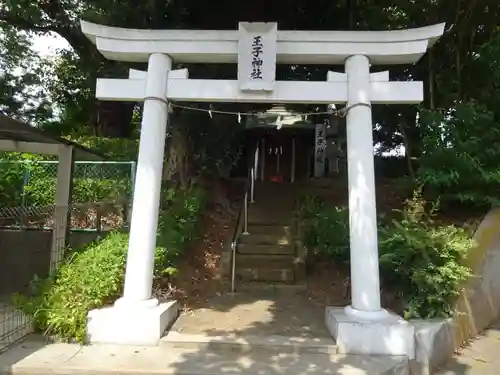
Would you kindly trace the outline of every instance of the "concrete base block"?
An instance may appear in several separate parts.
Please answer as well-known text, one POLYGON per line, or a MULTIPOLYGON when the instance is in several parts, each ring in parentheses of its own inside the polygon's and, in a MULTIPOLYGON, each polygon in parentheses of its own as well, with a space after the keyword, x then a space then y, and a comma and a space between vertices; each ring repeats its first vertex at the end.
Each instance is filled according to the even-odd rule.
POLYGON ((340 307, 327 307, 325 319, 327 327, 335 340, 338 348, 339 353, 346 354, 375 355, 406 356, 411 359, 414 358, 414 327, 397 315, 389 312, 385 318, 377 320, 364 320, 346 313, 345 309, 340 307))
POLYGON ((114 306, 90 311, 87 318, 87 342, 92 343, 157 346, 164 332, 178 317, 179 310, 177 301, 171 301, 160 303, 153 299, 137 305, 122 304, 118 301, 114 306))
POLYGON ((415 332, 415 358, 410 361, 411 375, 431 375, 438 367, 446 362, 453 356, 454 350, 453 324, 451 319, 445 320, 413 320, 409 323, 414 326, 415 332))

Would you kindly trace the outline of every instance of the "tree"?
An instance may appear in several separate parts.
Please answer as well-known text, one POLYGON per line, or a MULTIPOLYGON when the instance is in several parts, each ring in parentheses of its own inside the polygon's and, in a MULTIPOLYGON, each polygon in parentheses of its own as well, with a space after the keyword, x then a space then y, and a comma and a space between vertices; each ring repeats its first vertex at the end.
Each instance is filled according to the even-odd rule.
MULTIPOLYGON (((31 32, 55 32, 67 40, 73 48, 72 52, 61 55, 55 68, 57 80, 49 89, 53 99, 64 109, 62 115, 65 124, 91 125, 97 134, 129 137, 135 128, 131 122, 135 105, 130 103, 110 103, 97 101, 94 97, 95 78, 100 77, 124 77, 130 67, 145 69, 145 64, 134 66, 104 59, 80 31, 79 18, 114 26, 136 28, 168 29, 177 28, 200 29, 235 29, 238 21, 277 21, 281 29, 342 30, 380 30, 419 27, 446 21, 447 30, 441 39, 422 60, 413 66, 390 67, 391 80, 424 80, 426 93, 423 109, 451 109, 462 101, 476 100, 486 105, 496 116, 499 110, 493 107, 497 101, 489 94, 491 83, 486 69, 478 69, 477 55, 495 36, 500 10, 500 3, 493 0, 452 1, 448 0, 348 0, 326 1, 289 0, 286 4, 261 0, 246 1, 154 0, 145 1, 131 0, 5 0, 0 6, 0 26, 5 30, 31 32)), ((408 169, 413 174, 418 167, 418 162, 428 130, 418 121, 420 110, 417 106, 388 106, 374 109, 374 138, 387 150, 404 145, 407 151, 408 169)), ((299 79, 324 80, 327 70, 343 67, 325 66, 277 66, 278 79, 299 79)), ((189 64, 190 76, 197 78, 235 78, 236 66, 227 64, 189 64)), ((220 107, 235 111, 245 111, 256 106, 228 104, 220 107)))
POLYGON ((50 104, 46 99, 46 90, 43 84, 44 80, 47 79, 47 62, 38 58, 30 48, 31 45, 28 36, 14 30, 0 30, 0 113, 7 115, 26 121, 31 122, 36 118, 42 121, 46 121, 52 117, 52 113, 50 104))

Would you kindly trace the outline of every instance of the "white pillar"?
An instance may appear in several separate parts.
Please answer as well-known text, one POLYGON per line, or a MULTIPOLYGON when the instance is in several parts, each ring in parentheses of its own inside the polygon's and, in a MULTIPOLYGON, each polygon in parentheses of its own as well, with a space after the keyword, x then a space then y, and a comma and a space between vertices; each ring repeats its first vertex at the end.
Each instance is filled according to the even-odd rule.
MULTIPOLYGON (((142 122, 132 210, 128 253, 125 280, 124 293, 120 303, 134 303, 150 300, 152 286, 160 196, 162 172, 168 116, 168 105, 166 99, 168 72, 171 68, 171 60, 167 55, 156 53, 150 56, 148 64, 142 122)), ((152 300, 152 304, 158 303, 156 300, 152 300)))
POLYGON ((347 147, 348 169, 349 209, 351 287, 352 305, 346 308, 346 313, 366 319, 376 320, 388 316, 387 310, 381 310, 380 293, 377 227, 377 215, 376 211, 372 123, 370 92, 369 59, 364 55, 355 55, 348 58, 345 63, 346 72, 348 77, 348 106, 356 105, 347 112, 347 147))
POLYGON ((70 210, 72 191, 72 178, 74 162, 74 150, 72 146, 63 145, 59 145, 58 157, 56 191, 54 217, 54 223, 52 235, 52 240, 50 262, 50 273, 54 272, 64 257, 64 253, 68 243, 68 227, 70 220, 70 210))

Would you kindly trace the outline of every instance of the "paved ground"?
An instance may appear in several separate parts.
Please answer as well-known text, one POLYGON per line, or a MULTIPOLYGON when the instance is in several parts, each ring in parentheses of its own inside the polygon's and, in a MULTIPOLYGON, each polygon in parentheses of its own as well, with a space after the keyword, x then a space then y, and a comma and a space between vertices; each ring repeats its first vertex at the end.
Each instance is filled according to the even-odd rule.
POLYGON ((19 375, 118 375, 234 375, 400 375, 404 375, 403 366, 405 359, 395 357, 391 358, 358 356, 295 354, 258 353, 246 354, 228 352, 220 354, 203 351, 183 349, 167 350, 161 347, 139 347, 103 345, 96 345, 83 347, 73 344, 52 344, 48 345, 35 341, 28 341, 0 355, 0 374, 19 375))
MULTIPOLYGON (((142 347, 103 345, 81 346, 73 344, 49 344, 39 337, 33 336, 0 355, 0 375, 81 375, 147 375, 256 375, 404 375, 405 357, 392 357, 346 356, 329 353, 305 352, 286 352, 281 350, 261 349, 244 352, 229 350, 214 350, 213 346, 176 347, 161 345, 157 347, 142 347)), ((209 307, 192 311, 180 317, 172 328, 178 333, 197 335, 231 337, 242 339, 253 337, 259 339, 274 336, 299 338, 297 345, 308 345, 307 339, 320 338, 331 339, 324 325, 324 308, 309 300, 304 292, 292 288, 285 291, 248 292, 240 295, 223 295, 210 302, 209 307)))
POLYGON ((173 326, 171 330, 176 332, 190 334, 201 334, 209 336, 282 336, 302 338, 313 338, 330 337, 324 322, 325 307, 318 304, 308 298, 305 292, 294 289, 288 291, 274 292, 249 292, 233 295, 222 295, 211 301, 208 307, 195 310, 181 315, 173 326))
POLYGON ((452 360, 437 373, 437 375, 496 375, 500 374, 500 322, 487 330, 466 348, 462 351, 460 355, 455 356, 452 360))

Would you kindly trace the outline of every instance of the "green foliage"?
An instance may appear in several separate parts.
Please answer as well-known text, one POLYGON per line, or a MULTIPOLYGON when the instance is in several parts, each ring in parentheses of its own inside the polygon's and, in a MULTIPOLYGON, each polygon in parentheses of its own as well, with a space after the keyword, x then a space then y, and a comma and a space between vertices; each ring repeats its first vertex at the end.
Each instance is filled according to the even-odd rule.
POLYGON ((0 113, 15 117, 25 121, 31 122, 36 119, 41 124, 52 117, 53 109, 50 102, 47 98, 47 90, 44 83, 50 82, 51 78, 49 72, 49 62, 31 49, 32 44, 29 36, 12 28, 3 27, 0 18, 0 113))
POLYGON ((175 264, 183 254, 186 244, 193 240, 196 235, 199 221, 200 213, 206 200, 206 192, 199 187, 191 186, 188 190, 168 188, 163 194, 162 205, 162 211, 160 214, 158 223, 157 250, 157 261, 156 265, 158 274, 165 273, 171 273, 175 264))
MULTIPOLYGON (((14 295, 14 304, 33 319, 36 328, 63 341, 74 340, 82 343, 85 339, 86 318, 89 311, 113 302, 120 295, 123 285, 129 234, 116 232, 110 234, 103 239, 94 242, 74 251, 70 251, 54 277, 42 280, 36 278, 32 283, 32 289, 29 295, 14 295)), ((155 278, 176 273, 175 266, 188 242, 195 237, 198 219, 205 199, 205 192, 196 186, 188 190, 178 191, 167 190, 163 195, 165 205, 159 219, 160 224, 157 239, 157 247, 155 253, 155 278)))
POLYGON ((348 261, 349 257, 349 241, 348 212, 347 208, 330 206, 326 204, 315 196, 307 195, 302 199, 300 207, 301 213, 301 231, 304 243, 309 253, 308 256, 317 255, 322 255, 340 262, 348 261))
POLYGON ((470 270, 462 264, 469 250, 473 247, 473 242, 464 229, 453 226, 436 226, 432 219, 434 208, 427 214, 425 204, 419 193, 415 193, 413 199, 408 201, 405 209, 401 213, 400 217, 380 228, 379 239, 380 264, 383 284, 388 288, 397 291, 403 298, 405 309, 405 318, 429 318, 449 316, 452 312, 453 303, 458 295, 460 286, 470 275, 470 270))
POLYGON ((127 139, 98 137, 98 136, 83 135, 76 133, 67 136, 68 139, 76 143, 96 151, 110 159, 120 161, 135 161, 138 155, 139 139, 127 139))
MULTIPOLYGON (((466 231, 454 226, 439 226, 432 221, 434 210, 427 211, 419 192, 414 194, 413 199, 408 201, 404 210, 396 213, 396 217, 391 220, 380 218, 379 223, 379 243, 381 278, 385 290, 393 292, 402 297, 406 318, 429 318, 447 316, 451 313, 452 305, 459 292, 459 287, 470 275, 470 270, 461 264, 473 243, 466 231)), ((334 261, 343 263, 349 260, 349 246, 348 213, 346 208, 329 207, 314 197, 307 197, 302 206, 302 236, 306 247, 334 261)))
MULTIPOLYGON (((113 107, 111 111, 106 110, 94 100, 96 77, 110 77, 123 78, 130 68, 145 69, 144 64, 128 64, 105 59, 80 31, 79 18, 109 25, 132 28, 161 29, 233 29, 244 13, 244 19, 276 21, 282 29, 323 30, 389 30, 419 27, 440 21, 453 26, 453 32, 446 32, 438 43, 434 45, 428 57, 417 64, 391 68, 391 79, 398 81, 428 79, 425 106, 430 107, 454 107, 457 102, 475 98, 493 110, 498 104, 499 41, 498 22, 500 11, 500 2, 478 0, 471 3, 442 0, 405 1, 376 3, 372 0, 317 2, 293 0, 285 13, 278 4, 270 10, 262 0, 248 7, 248 2, 156 1, 145 2, 85 0, 51 2, 39 0, 9 0, 0 4, 0 27, 5 37, 0 55, 11 64, 4 69, 11 78, 18 62, 34 65, 33 58, 25 59, 27 42, 26 33, 56 33, 71 45, 71 52, 63 51, 51 63, 51 77, 47 81, 32 73, 29 78, 43 83, 44 98, 49 98, 50 104, 59 117, 64 128, 83 126, 90 127, 96 123, 110 125, 108 120, 119 119, 124 106, 113 107)), ((387 151, 404 144, 408 150, 412 149, 412 157, 418 158, 421 140, 420 128, 415 125, 417 112, 414 106, 378 106, 374 108, 375 140, 387 151)), ((8 113, 23 112, 24 98, 33 86, 16 78, 4 86, 2 101, 8 113)), ((278 79, 289 80, 308 79, 314 81, 323 79, 329 66, 293 65, 277 67, 278 79)), ((188 64, 190 75, 196 78, 234 78, 236 73, 234 64, 188 64)), ((233 104, 226 109, 234 111, 253 110, 248 106, 233 104)), ((35 115, 44 118, 44 110, 35 115)))
POLYGON ((419 178, 433 199, 439 197, 443 205, 449 205, 457 203, 465 203, 481 207, 488 207, 500 204, 500 199, 498 187, 500 183, 500 171, 498 167, 498 161, 500 157, 500 150, 498 146, 500 139, 500 129, 493 113, 483 106, 472 102, 458 104, 454 111, 432 111, 423 112, 421 123, 425 130, 422 154, 420 161, 419 178))
POLYGON ((212 173, 221 176, 227 177, 231 168, 235 165, 240 156, 240 145, 244 127, 238 123, 237 118, 232 116, 215 114, 212 119, 203 112, 188 111, 184 111, 181 115, 180 121, 186 124, 185 133, 189 141, 190 152, 194 166, 199 171, 212 173))
POLYGON ((23 310, 27 315, 33 317, 35 326, 48 334, 56 336, 61 339, 67 340, 74 339, 81 342, 85 339, 86 315, 91 309, 99 307, 117 297, 120 293, 123 282, 128 240, 128 236, 123 233, 111 233, 105 239, 89 244, 83 249, 70 253, 67 259, 60 267, 54 279, 36 280, 32 284, 32 296, 15 296, 14 304, 23 310))
MULTIPOLYGON (((44 206, 54 204, 57 174, 57 164, 43 162, 53 160, 53 158, 23 153, 0 153, 0 171, 3 177, 0 183, 0 206, 20 206, 23 194, 28 205, 44 206), (23 191, 23 179, 28 182, 23 191)), ((129 197, 132 189, 133 164, 124 164, 77 163, 74 170, 73 203, 81 203, 111 201, 116 201, 117 197, 129 197)), ((135 160, 137 156, 138 141, 127 139, 113 139, 93 136, 73 135, 68 139, 95 150, 103 155, 118 161, 126 161, 135 160)))

